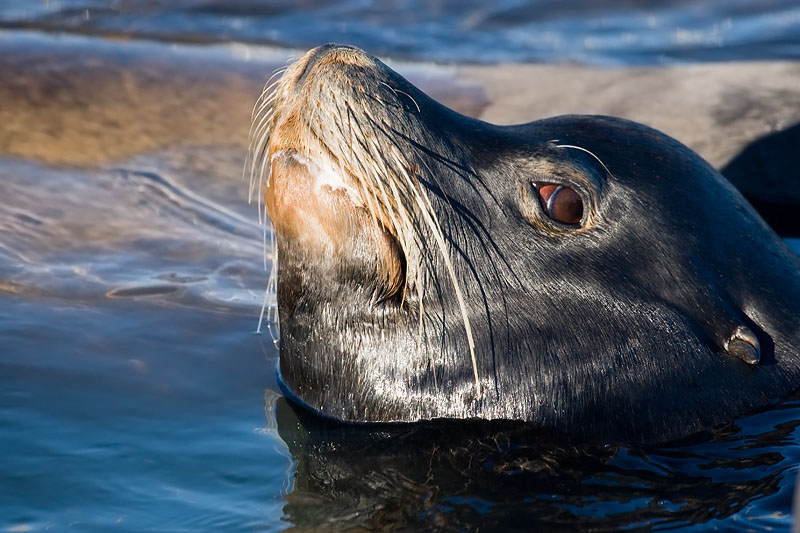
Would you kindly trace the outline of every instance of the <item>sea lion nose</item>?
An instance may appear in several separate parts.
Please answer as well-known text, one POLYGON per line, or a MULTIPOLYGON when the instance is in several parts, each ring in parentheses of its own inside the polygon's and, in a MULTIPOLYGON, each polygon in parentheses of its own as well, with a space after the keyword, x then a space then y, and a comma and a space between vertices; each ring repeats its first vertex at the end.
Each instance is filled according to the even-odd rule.
POLYGON ((301 60, 304 64, 303 70, 299 75, 296 83, 301 84, 307 76, 314 68, 318 64, 324 59, 328 59, 343 63, 356 64, 363 64, 368 55, 361 50, 352 46, 329 43, 317 47, 309 51, 301 60))

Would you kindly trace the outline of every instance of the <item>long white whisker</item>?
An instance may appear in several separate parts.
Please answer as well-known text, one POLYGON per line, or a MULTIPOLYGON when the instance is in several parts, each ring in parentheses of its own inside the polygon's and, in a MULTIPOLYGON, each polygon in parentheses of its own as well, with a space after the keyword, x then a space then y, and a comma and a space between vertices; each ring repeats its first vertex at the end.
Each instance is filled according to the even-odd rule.
MULTIPOLYGON (((426 194, 416 187, 412 179, 405 170, 399 160, 397 160, 400 172, 414 192, 414 197, 427 224, 431 230, 443 257, 445 265, 450 276, 462 316, 463 323, 468 342, 476 388, 476 397, 481 398, 481 387, 476 358, 474 340, 464 297, 451 258, 447 252, 447 248, 438 218, 426 194)), ((392 152, 393 157, 398 157, 392 152)))
POLYGON ((396 98, 399 93, 404 94, 406 96, 413 102, 417 109, 417 113, 421 113, 420 108, 415 99, 408 93, 399 89, 393 88, 386 83, 381 80, 379 83, 390 89, 394 94, 396 98))
MULTIPOLYGON (((267 218, 267 209, 265 204, 263 210, 262 235, 263 262, 264 270, 265 272, 267 269, 267 242, 266 238, 267 230, 267 226, 266 222, 267 218)), ((259 210, 260 216, 261 219, 261 210, 259 210)))
POLYGON ((273 343, 277 346, 279 342, 280 324, 279 315, 277 305, 277 283, 278 253, 276 245, 275 233, 273 229, 270 235, 270 244, 272 252, 272 266, 269 277, 267 291, 272 294, 276 295, 274 303, 271 303, 268 315, 269 322, 268 327, 273 343), (273 323, 275 326, 276 331, 273 331, 273 323))
POLYGON ((262 304, 256 331, 257 334, 260 334, 265 313, 267 307, 267 303, 270 292, 269 283, 267 288, 266 288, 262 304))
POLYGON ((606 171, 609 175, 614 176, 608 168, 599 157, 589 150, 580 146, 564 144, 560 144, 556 147, 565 148, 576 149, 584 152, 588 154, 598 161, 601 165, 606 171))

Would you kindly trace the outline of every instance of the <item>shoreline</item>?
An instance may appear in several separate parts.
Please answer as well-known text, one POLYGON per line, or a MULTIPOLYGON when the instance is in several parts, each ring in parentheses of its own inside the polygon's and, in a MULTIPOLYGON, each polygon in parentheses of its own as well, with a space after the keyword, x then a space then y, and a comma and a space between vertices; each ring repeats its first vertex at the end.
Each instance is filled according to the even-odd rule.
MULTIPOLYGON (((0 32, 0 115, 0 155, 25 158, 56 165, 96 166, 178 145, 217 145, 246 148, 250 112, 269 74, 303 51, 256 45, 193 45, 6 30, 0 32)), ((800 61, 733 62, 657 67, 604 67, 543 64, 500 64, 495 66, 402 61, 388 58, 384 61, 434 98, 460 112, 497 124, 518 123, 561 114, 606 114, 642 122, 667 133, 697 151, 715 167, 721 168, 746 146, 760 138, 800 123, 800 61)))

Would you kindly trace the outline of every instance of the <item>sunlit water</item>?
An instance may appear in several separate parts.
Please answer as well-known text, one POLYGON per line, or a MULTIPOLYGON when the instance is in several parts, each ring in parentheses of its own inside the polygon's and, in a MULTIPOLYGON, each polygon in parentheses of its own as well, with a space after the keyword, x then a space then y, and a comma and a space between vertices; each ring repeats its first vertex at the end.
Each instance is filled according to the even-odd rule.
MULTIPOLYGON (((791 498, 800 460, 800 401, 791 400, 680 444, 658 447, 561 447, 529 435, 508 435, 497 429, 388 428, 378 432, 333 428, 309 419, 302 423, 279 395, 274 370, 278 355, 268 335, 253 335, 265 281, 260 228, 238 178, 174 172, 170 154, 124 162, 116 168, 92 172, 47 168, 26 161, 0 160, 0 194, 8 200, 0 210, 2 302, 0 309, 0 392, 0 528, 169 531, 277 529, 291 525, 336 530, 347 527, 527 529, 531 526, 570 530, 579 525, 609 530, 646 525, 695 525, 704 527, 785 528, 790 524, 791 498)), ((204 151, 200 158, 230 159, 231 168, 237 165, 236 154, 204 151)))
MULTIPOLYGON (((47 168, 23 161, 0 162, 0 193, 5 203, 0 211, 2 302, 0 309, 0 454, 0 527, 24 526, 39 530, 77 525, 104 530, 111 526, 130 531, 250 527, 276 523, 281 514, 283 489, 290 483, 291 462, 279 441, 266 426, 264 389, 275 389, 273 344, 253 334, 264 287, 260 228, 241 197, 239 180, 215 180, 202 185, 203 176, 192 172, 192 188, 162 169, 169 165, 157 158, 131 166, 93 172, 47 168)), ((205 154, 222 159, 226 153, 205 154)))
MULTIPOLYGON (((264 232, 239 176, 244 154, 237 149, 175 147, 93 168, 72 168, 4 157, 0 163, 0 531, 168 531, 380 528, 466 530, 606 530, 690 526, 697 530, 787 530, 790 526, 793 494, 800 461, 800 400, 793 398, 679 443, 656 447, 620 446, 569 447, 507 428, 403 426, 372 431, 334 427, 294 412, 280 395, 275 376, 277 353, 269 334, 254 334, 266 287, 264 232)), ((734 59, 740 42, 754 45, 743 57, 779 57, 796 55, 796 15, 791 3, 772 2, 757 9, 727 2, 717 31, 728 48, 711 45, 681 47, 678 29, 706 11, 723 11, 722 3, 655 5, 656 18, 626 37, 622 27, 637 27, 641 8, 562 10, 555 3, 520 9, 510 1, 482 10, 468 3, 441 4, 441 18, 426 22, 421 6, 411 2, 404 27, 388 34, 389 13, 357 2, 288 4, 275 8, 245 9, 242 3, 181 2, 157 12, 158 3, 81 1, 3 2, 0 17, 7 24, 85 32, 115 32, 171 39, 276 41, 300 46, 335 39, 411 56, 489 61, 516 59, 581 60, 606 63, 659 62, 665 58, 734 59), (592 49, 583 33, 609 38, 592 49), (558 39, 546 46, 545 22, 558 39)))

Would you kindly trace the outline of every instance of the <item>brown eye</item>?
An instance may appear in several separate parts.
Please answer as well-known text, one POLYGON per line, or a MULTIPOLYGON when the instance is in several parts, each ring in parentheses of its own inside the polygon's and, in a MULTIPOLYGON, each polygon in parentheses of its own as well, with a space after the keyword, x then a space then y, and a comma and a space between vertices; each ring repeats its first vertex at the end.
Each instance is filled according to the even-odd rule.
POLYGON ((559 185, 547 184, 538 187, 538 191, 544 211, 552 219, 560 223, 573 225, 579 223, 583 216, 583 204, 579 194, 570 188, 559 185))

